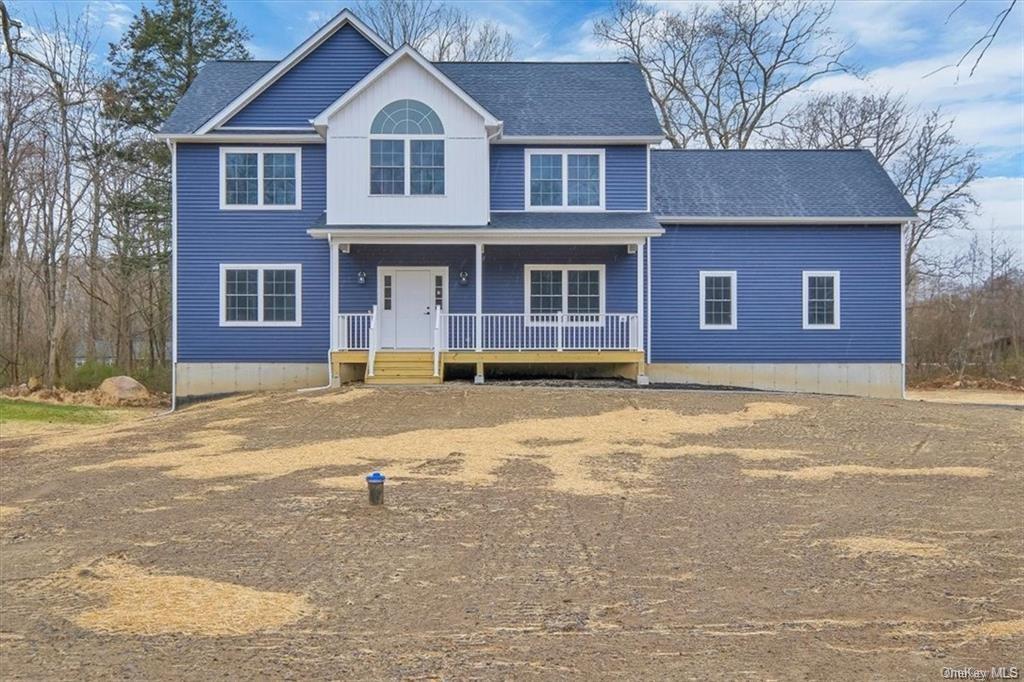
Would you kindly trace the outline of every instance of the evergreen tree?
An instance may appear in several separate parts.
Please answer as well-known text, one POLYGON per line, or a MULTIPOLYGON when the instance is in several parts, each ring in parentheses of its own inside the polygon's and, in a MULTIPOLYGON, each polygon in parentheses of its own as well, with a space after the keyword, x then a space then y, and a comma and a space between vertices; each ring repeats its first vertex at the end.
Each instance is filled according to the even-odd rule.
POLYGON ((154 133, 171 112, 175 104, 195 79, 203 63, 217 59, 251 59, 245 43, 251 36, 228 12, 221 0, 159 0, 155 8, 142 7, 118 42, 110 44, 109 59, 112 77, 106 92, 106 115, 154 133))

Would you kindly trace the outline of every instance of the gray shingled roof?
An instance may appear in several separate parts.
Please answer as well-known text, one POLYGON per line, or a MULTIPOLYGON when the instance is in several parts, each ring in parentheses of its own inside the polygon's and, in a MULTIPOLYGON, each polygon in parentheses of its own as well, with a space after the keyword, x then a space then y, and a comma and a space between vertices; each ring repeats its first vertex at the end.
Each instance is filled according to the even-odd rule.
POLYGON ((195 131, 211 117, 229 104, 248 87, 277 64, 273 61, 213 61, 204 65, 195 79, 161 128, 161 133, 191 133, 195 131))
MULTIPOLYGON (((388 225, 364 226, 369 231, 383 229, 491 229, 553 230, 557 229, 630 230, 659 230, 660 226, 652 213, 612 212, 495 212, 490 214, 490 222, 486 225, 454 226, 432 225, 388 225)), ((360 225, 327 225, 326 214, 322 214, 311 229, 365 229, 360 225)))
POLYGON ((437 67, 496 117, 504 122, 504 134, 520 136, 601 136, 624 135, 662 136, 662 131, 641 73, 635 65, 624 62, 602 63, 510 62, 436 62, 437 67))
MULTIPOLYGON (((438 68, 505 124, 505 135, 551 136, 556 135, 589 136, 622 135, 661 136, 661 130, 641 75, 634 65, 626 63, 459 63, 436 63, 438 68)), ((246 62, 216 61, 206 64, 161 129, 162 134, 192 133, 273 67, 277 62, 246 62)))
POLYGON ((865 150, 753 150, 722 151, 710 150, 655 150, 651 154, 652 210, 659 216, 704 217, 863 217, 867 218, 888 217, 912 218, 916 215, 873 155, 865 150))

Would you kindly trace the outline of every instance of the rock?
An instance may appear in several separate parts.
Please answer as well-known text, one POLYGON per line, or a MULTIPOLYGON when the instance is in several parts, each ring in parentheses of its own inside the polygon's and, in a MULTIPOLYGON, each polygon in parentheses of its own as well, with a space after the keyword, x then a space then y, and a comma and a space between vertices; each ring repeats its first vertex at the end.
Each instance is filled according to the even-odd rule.
POLYGON ((99 387, 99 392, 104 399, 113 402, 130 402, 146 400, 149 398, 149 391, 140 383, 129 376, 116 376, 104 380, 99 387))
POLYGON ((26 383, 29 392, 34 392, 42 388, 42 382, 37 376, 33 376, 28 379, 27 384, 26 383))

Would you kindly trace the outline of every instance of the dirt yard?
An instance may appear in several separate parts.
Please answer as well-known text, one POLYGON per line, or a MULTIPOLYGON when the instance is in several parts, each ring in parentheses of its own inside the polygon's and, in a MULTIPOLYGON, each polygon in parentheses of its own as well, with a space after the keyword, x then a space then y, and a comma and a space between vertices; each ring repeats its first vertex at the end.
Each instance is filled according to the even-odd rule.
POLYGON ((0 452, 0 674, 4 679, 319 678, 407 679, 524 678, 884 678, 942 679, 942 668, 1024 666, 1024 479, 1022 410, 999 407, 748 393, 453 384, 445 386, 243 396, 183 408, 176 414, 123 423, 3 437, 0 452), (368 507, 363 476, 377 467, 388 475, 385 508, 368 507))

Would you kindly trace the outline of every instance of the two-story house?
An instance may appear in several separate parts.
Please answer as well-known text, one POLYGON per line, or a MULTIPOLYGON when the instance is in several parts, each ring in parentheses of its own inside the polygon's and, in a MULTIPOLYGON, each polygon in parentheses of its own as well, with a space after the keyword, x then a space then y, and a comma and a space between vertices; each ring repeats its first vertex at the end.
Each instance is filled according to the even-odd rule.
POLYGON ((318 385, 356 379, 380 383, 440 383, 452 365, 470 365, 479 383, 490 365, 586 366, 648 382, 671 382, 900 397, 903 384, 903 226, 916 217, 875 159, 867 151, 698 151, 657 149, 664 137, 640 72, 630 63, 432 63, 408 45, 395 50, 345 10, 282 60, 207 63, 160 132, 172 150, 174 227, 174 379, 177 396, 318 385))

